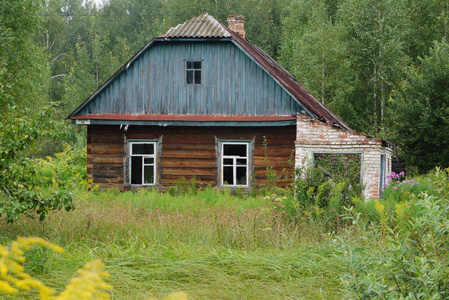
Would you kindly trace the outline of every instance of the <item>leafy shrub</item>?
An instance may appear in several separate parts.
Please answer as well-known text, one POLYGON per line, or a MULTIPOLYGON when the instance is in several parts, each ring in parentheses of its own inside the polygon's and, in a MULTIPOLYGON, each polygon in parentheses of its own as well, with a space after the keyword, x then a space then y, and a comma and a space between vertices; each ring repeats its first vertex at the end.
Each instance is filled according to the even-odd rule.
POLYGON ((63 182, 69 185, 75 186, 87 178, 86 170, 87 156, 86 147, 75 149, 70 144, 64 144, 64 151, 57 153, 53 156, 48 156, 45 158, 39 158, 35 159, 36 167, 41 176, 43 176, 47 183, 51 185, 60 184, 63 182))
MULTIPOLYGON (((0 122, 0 216, 5 216, 9 223, 18 219, 22 213, 32 217, 36 212, 40 219, 44 219, 47 213, 52 210, 64 208, 68 210, 72 209, 73 196, 66 188, 55 189, 53 184, 49 187, 47 181, 40 175, 34 162, 29 157, 29 150, 36 139, 46 137, 58 140, 64 132, 64 126, 60 122, 56 122, 51 119, 51 112, 55 110, 53 106, 45 106, 37 112, 27 109, 22 109, 12 106, 6 106, 3 112, 4 122, 0 122)), ((54 183, 59 186, 59 181, 54 183)))
POLYGON ((321 157, 317 158, 314 165, 311 165, 307 168, 298 168, 296 171, 296 179, 294 184, 295 202, 289 204, 286 208, 290 215, 297 219, 312 218, 324 220, 325 219, 329 226, 333 227, 339 223, 340 219, 340 215, 344 207, 352 206, 355 199, 360 199, 363 190, 363 186, 360 182, 360 167, 359 162, 346 159, 338 155, 330 157, 321 157))
MULTIPOLYGON (((413 185, 414 181, 395 177, 390 192, 396 194, 388 198, 373 202, 377 217, 377 222, 370 222, 359 213, 352 209, 344 218, 351 219, 355 226, 347 230, 350 238, 357 231, 356 240, 338 238, 340 249, 339 257, 345 266, 346 270, 342 277, 343 281, 347 288, 347 298, 370 299, 449 299, 449 281, 447 276, 449 249, 449 201, 440 195, 446 195, 449 189, 447 172, 436 169, 427 176, 428 192, 419 192, 413 188, 424 185, 413 185)), ((422 177, 420 181, 425 182, 422 177)))
POLYGON ((366 232, 366 245, 359 247, 353 245, 343 239, 338 239, 341 247, 340 257, 344 262, 346 271, 342 277, 347 289, 347 298, 370 299, 445 299, 449 298, 449 282, 447 278, 449 247, 449 206, 448 201, 424 194, 421 194, 412 207, 417 210, 414 218, 401 213, 402 209, 397 209, 395 213, 399 226, 391 227, 386 221, 385 207, 377 201, 377 208, 381 221, 366 232))

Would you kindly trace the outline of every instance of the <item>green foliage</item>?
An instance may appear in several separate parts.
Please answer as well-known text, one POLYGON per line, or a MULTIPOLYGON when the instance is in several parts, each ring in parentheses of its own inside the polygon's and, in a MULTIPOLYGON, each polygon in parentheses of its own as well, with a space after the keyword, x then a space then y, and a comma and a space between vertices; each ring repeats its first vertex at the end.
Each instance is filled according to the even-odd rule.
POLYGON ((64 149, 62 152, 56 153, 54 157, 50 156, 43 158, 37 158, 34 163, 39 173, 39 175, 43 177, 48 186, 59 185, 64 182, 64 187, 73 188, 87 179, 86 169, 87 157, 87 152, 86 147, 75 149, 68 144, 64 144, 64 149))
POLYGON ((390 227, 386 222, 382 222, 384 212, 384 208, 380 203, 378 210, 380 217, 380 223, 376 225, 368 232, 367 243, 364 247, 354 248, 345 241, 340 238, 341 256, 346 266, 346 273, 342 276, 347 289, 347 298, 354 298, 367 299, 371 298, 390 299, 444 299, 448 297, 449 283, 447 279, 447 270, 449 266, 447 259, 447 249, 449 228, 447 228, 449 207, 447 201, 422 193, 410 206, 417 212, 411 217, 403 212, 411 208, 397 209, 396 216, 398 226, 390 227))
POLYGON ((349 210, 344 218, 352 220, 355 226, 347 230, 347 236, 354 236, 354 232, 363 233, 363 239, 350 239, 339 237, 340 256, 347 270, 341 275, 347 288, 346 293, 347 298, 368 299, 372 298, 389 299, 446 299, 448 295, 449 282, 446 277, 449 266, 447 258, 448 231, 448 221, 449 203, 446 199, 449 192, 449 177, 446 171, 437 169, 425 177, 420 177, 419 182, 424 184, 417 184, 418 180, 405 180, 399 183, 393 182, 389 184, 392 188, 385 193, 385 198, 373 202, 376 219, 373 223, 363 212, 357 212, 358 208, 349 210), (425 186, 425 191, 419 191, 425 186))
POLYGON ((328 106, 336 113, 341 116, 348 111, 345 101, 353 88, 351 84, 353 74, 350 70, 348 44, 345 35, 345 29, 340 22, 334 23, 335 9, 328 6, 327 1, 309 1, 293 2, 288 9, 292 12, 283 20, 283 31, 280 61, 284 67, 288 68, 298 80, 304 86, 324 104, 328 106))
POLYGON ((172 27, 184 22, 203 13, 208 13, 218 19, 221 23, 226 24, 228 15, 233 14, 243 14, 246 20, 245 24, 246 38, 251 42, 260 47, 270 55, 276 58, 278 50, 280 46, 280 32, 282 27, 281 18, 290 0, 248 0, 244 1, 230 0, 219 0, 215 1, 205 0, 201 0, 195 1, 193 5, 181 0, 175 0, 171 1, 166 1, 163 8, 164 16, 164 29, 167 30, 172 27))
POLYGON ((445 168, 449 166, 449 121, 447 117, 449 113, 449 92, 447 83, 449 79, 449 43, 445 40, 435 43, 428 56, 420 59, 421 64, 419 68, 412 68, 409 72, 408 79, 403 82, 401 87, 391 99, 395 109, 391 115, 394 141, 401 147, 402 153, 408 164, 418 167, 420 172, 426 172, 437 166, 445 168))
POLYGON ((363 186, 360 181, 360 160, 346 160, 341 156, 335 157, 320 157, 316 158, 315 163, 306 169, 297 169, 296 191, 298 199, 303 207, 307 207, 311 205, 316 205, 323 208, 329 206, 331 199, 335 199, 339 198, 342 202, 341 205, 344 206, 350 205, 352 197, 361 197, 363 186))
POLYGON ((63 132, 63 124, 51 121, 51 113, 52 107, 43 107, 41 111, 35 113, 28 109, 21 110, 12 106, 1 115, 4 119, 0 125, 0 180, 1 184, 0 205, 0 215, 6 217, 9 223, 18 219, 22 213, 31 216, 36 212, 42 220, 50 210, 65 208, 67 210, 72 209, 72 196, 64 182, 57 182, 49 187, 44 177, 40 175, 34 163, 27 155, 28 150, 36 139, 46 137, 57 139, 63 132))

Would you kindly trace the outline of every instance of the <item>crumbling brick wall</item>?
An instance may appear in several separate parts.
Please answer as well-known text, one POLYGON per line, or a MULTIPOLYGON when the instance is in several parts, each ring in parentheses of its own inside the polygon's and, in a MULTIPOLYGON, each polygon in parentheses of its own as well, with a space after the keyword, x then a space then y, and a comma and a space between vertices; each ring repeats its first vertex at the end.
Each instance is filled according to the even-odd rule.
POLYGON ((317 120, 312 120, 307 116, 298 116, 297 121, 297 129, 295 159, 295 163, 296 167, 306 167, 313 162, 315 153, 333 153, 337 154, 356 153, 361 153, 361 178, 364 185, 364 195, 366 199, 379 198, 383 187, 381 186, 386 175, 391 173, 391 162, 392 150, 387 143, 379 139, 369 137, 363 134, 335 127, 317 120), (383 169, 381 173, 381 159, 384 159, 383 169))

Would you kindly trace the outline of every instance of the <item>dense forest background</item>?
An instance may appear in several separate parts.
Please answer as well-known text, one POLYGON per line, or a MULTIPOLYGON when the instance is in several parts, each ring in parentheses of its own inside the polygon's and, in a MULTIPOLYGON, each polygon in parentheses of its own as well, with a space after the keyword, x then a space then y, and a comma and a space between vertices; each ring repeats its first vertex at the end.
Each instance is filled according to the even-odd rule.
POLYGON ((68 124, 64 119, 135 53, 154 37, 183 22, 206 11, 226 25, 226 17, 230 14, 243 14, 246 18, 247 39, 263 49, 296 77, 300 83, 355 130, 393 142, 408 165, 424 172, 436 166, 449 167, 449 45, 447 40, 449 28, 449 0, 194 0, 112 0, 97 8, 92 0, 3 0, 0 4, 0 102, 1 111, 0 138, 2 145, 2 164, 10 163, 16 152, 24 150, 31 156, 51 155, 62 150, 63 141, 80 148, 85 142, 85 128, 68 124), (32 139, 37 141, 32 148, 32 139))

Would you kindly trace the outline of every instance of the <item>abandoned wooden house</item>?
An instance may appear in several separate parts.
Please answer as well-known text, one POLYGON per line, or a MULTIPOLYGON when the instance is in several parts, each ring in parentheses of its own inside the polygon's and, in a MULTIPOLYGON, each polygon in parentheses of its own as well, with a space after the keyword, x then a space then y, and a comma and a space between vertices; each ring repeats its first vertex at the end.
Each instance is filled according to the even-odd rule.
POLYGON ((228 16, 229 29, 206 13, 170 29, 147 44, 69 116, 73 123, 87 125, 88 177, 101 188, 114 187, 124 190, 135 186, 168 186, 180 178, 190 179, 194 177, 205 184, 235 188, 246 188, 267 183, 267 166, 280 174, 284 169, 291 173, 290 161, 298 166, 312 162, 317 154, 354 154, 360 156, 361 176, 367 198, 378 198, 386 174, 391 170, 391 150, 384 142, 353 131, 298 83, 296 79, 259 48, 245 40, 244 21, 243 16, 228 16))

